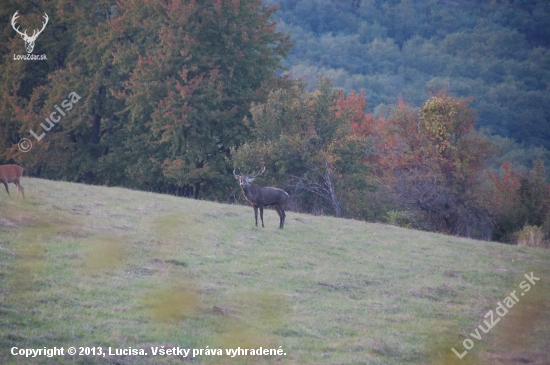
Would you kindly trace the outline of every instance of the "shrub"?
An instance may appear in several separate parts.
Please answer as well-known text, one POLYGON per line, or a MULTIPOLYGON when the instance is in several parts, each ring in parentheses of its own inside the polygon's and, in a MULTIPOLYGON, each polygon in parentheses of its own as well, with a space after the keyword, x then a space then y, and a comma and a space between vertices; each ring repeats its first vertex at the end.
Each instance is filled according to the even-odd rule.
POLYGON ((543 247, 549 247, 549 242, 545 239, 545 235, 541 227, 536 226, 532 225, 525 225, 521 230, 516 232, 515 234, 517 241, 518 246, 543 247))
POLYGON ((393 225, 398 226, 404 228, 413 228, 413 218, 409 212, 405 211, 392 210, 392 211, 387 212, 385 218, 387 223, 393 225))

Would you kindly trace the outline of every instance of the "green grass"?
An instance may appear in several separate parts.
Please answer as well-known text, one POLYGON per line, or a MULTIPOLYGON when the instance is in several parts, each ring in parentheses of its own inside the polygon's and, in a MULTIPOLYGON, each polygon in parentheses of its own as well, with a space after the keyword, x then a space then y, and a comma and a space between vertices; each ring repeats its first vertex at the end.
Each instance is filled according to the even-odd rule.
POLYGON ((288 212, 284 231, 278 229, 279 218, 274 210, 265 211, 266 229, 254 227, 253 208, 207 202, 115 188, 100 187, 25 178, 27 201, 0 193, 0 364, 178 364, 186 360, 176 356, 151 356, 151 346, 223 349, 224 356, 198 356, 192 360, 194 364, 440 364, 549 364, 550 339, 550 250, 483 242, 377 224, 288 212), (450 350, 451 346, 462 352, 462 341, 484 321, 483 316, 519 286, 524 274, 532 271, 541 279, 481 341, 474 340, 474 348, 460 361, 450 350), (75 356, 26 358, 9 354, 13 346, 20 348, 67 347, 143 348, 150 356, 75 356), (283 348, 285 356, 225 356, 225 348, 261 348, 283 348))

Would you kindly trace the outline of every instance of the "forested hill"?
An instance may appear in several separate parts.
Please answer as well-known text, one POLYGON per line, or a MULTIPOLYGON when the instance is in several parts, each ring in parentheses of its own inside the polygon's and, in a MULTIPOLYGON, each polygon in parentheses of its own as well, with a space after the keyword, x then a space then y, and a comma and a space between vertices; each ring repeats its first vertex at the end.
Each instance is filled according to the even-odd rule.
POLYGON ((310 88, 314 87, 319 74, 330 76, 337 86, 349 91, 365 89, 371 112, 380 113, 385 111, 384 104, 394 104, 399 98, 417 105, 424 101, 431 90, 445 88, 454 95, 474 98, 473 106, 478 110, 478 127, 489 127, 492 132, 512 138, 527 145, 542 145, 550 149, 550 3, 546 0, 498 0, 486 1, 452 0, 266 0, 271 4, 279 5, 280 9, 275 15, 280 22, 280 29, 290 32, 294 46, 284 63, 292 77, 305 77, 310 88))

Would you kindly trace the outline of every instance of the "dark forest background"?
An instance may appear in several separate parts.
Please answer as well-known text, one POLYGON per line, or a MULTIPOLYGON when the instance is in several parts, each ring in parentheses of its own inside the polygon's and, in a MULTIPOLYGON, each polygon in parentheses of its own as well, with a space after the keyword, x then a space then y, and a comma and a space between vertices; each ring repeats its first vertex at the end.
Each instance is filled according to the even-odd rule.
POLYGON ((257 183, 281 187, 291 193, 290 210, 389 223, 407 227, 485 239, 545 245, 550 237, 550 190, 546 166, 550 160, 550 5, 547 1, 329 0, 207 0, 194 2, 181 0, 90 0, 30 1, 1 0, 0 13, 0 163, 22 164, 28 176, 146 190, 199 199, 233 202, 243 200, 232 173, 234 167, 252 173, 265 166, 268 172, 257 183), (50 21, 37 40, 33 54, 47 54, 47 61, 14 61, 14 55, 25 54, 24 43, 11 27, 12 15, 18 10, 20 30, 40 28, 47 12, 50 21), (46 119, 66 101, 74 101, 56 123, 46 119), (23 137, 34 143, 31 150, 23 153, 17 145, 23 137), (37 142, 29 131, 47 134, 37 142))
POLYGON ((282 63, 293 78, 304 77, 310 89, 315 86, 318 74, 330 76, 334 83, 348 92, 365 89, 370 112, 381 114, 399 98, 419 106, 431 91, 445 88, 454 95, 473 98, 472 105, 478 113, 477 127, 487 127, 492 133, 511 138, 527 146, 543 146, 550 149, 550 96, 548 92, 548 83, 550 79, 550 3, 546 1, 524 0, 509 1, 429 0, 424 1, 402 0, 268 0, 282 8, 274 15, 280 22, 279 29, 290 32, 294 47, 282 63))

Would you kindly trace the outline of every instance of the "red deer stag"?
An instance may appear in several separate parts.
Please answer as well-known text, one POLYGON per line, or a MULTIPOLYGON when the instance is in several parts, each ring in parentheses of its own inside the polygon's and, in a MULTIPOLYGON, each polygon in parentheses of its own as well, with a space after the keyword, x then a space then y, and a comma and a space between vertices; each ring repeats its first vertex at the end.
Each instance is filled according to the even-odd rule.
POLYGON ((20 192, 25 199, 24 190, 20 183, 20 179, 23 173, 24 169, 17 165, 0 165, 0 182, 4 184, 4 185, 9 196, 10 195, 8 187, 8 183, 14 183, 18 189, 18 198, 20 192))
POLYGON ((251 183, 255 178, 264 174, 265 172, 265 166, 259 173, 253 176, 244 176, 235 174, 235 169, 233 172, 234 176, 239 180, 239 183, 246 198, 250 203, 254 209, 256 224, 258 227, 258 209, 259 207, 262 224, 264 228, 263 215, 263 207, 273 205, 280 218, 280 229, 283 229, 286 216, 283 207, 288 198, 288 194, 283 190, 278 188, 257 186, 251 183))

